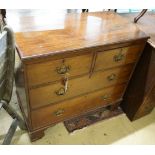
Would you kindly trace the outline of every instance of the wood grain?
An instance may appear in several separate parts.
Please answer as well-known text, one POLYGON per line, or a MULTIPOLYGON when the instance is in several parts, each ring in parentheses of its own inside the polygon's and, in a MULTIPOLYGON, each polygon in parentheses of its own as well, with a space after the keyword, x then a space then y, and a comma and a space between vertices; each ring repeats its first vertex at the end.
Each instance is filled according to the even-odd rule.
POLYGON ((150 110, 150 113, 153 108, 151 99, 153 94, 151 95, 152 90, 155 85, 155 78, 154 80, 155 74, 155 49, 147 43, 138 63, 136 67, 132 77, 126 90, 124 97, 124 99, 121 105, 124 111, 130 119, 130 120, 134 120, 141 117, 142 116, 146 116, 144 115, 148 114, 149 110, 150 110), (146 108, 146 106, 150 106, 150 108, 146 108), (150 103, 147 101, 151 101, 150 103))
POLYGON ((66 93, 66 94, 59 96, 55 93, 61 88, 65 86, 61 84, 61 82, 55 84, 39 87, 41 88, 31 89, 29 94, 30 100, 30 102, 32 109, 47 105, 53 104, 57 102, 64 101, 62 100, 72 98, 77 96, 86 94, 86 93, 95 91, 106 87, 115 85, 123 83, 125 83, 129 80, 129 76, 133 68, 133 65, 129 65, 118 68, 110 69, 111 70, 97 72, 92 75, 90 79, 89 76, 89 75, 79 77, 68 81, 68 89, 66 93), (116 79, 110 80, 107 78, 110 76, 114 74, 116 79))
POLYGON ((27 69, 28 81, 29 86, 35 86, 40 84, 47 83, 60 80, 66 75, 58 73, 57 69, 58 69, 64 66, 69 68, 68 72, 67 70, 67 75, 69 78, 72 77, 84 74, 88 74, 91 68, 91 63, 93 56, 91 53, 79 56, 75 56, 67 58, 63 58, 53 61, 45 61, 41 63, 37 63, 29 65, 27 65, 27 69))
POLYGON ((52 105, 48 107, 42 108, 39 110, 32 111, 32 121, 33 127, 34 129, 52 124, 57 123, 61 121, 86 112, 90 110, 108 105, 120 99, 121 99, 122 91, 124 89, 125 85, 119 85, 116 87, 112 87, 91 93, 74 99, 65 101, 59 104, 52 105), (106 95, 110 96, 106 99, 104 99, 105 94, 106 95), (59 116, 58 114, 59 111, 59 116))
POLYGON ((96 12, 94 13, 86 13, 88 14, 82 13, 69 13, 64 16, 64 18, 61 18, 61 26, 54 22, 53 25, 54 29, 50 28, 46 31, 42 31, 24 32, 16 33, 16 41, 19 48, 20 49, 19 54, 22 59, 48 55, 61 53, 65 51, 71 51, 88 47, 108 45, 123 42, 127 42, 133 40, 148 38, 148 36, 137 28, 137 26, 125 19, 120 16, 116 13, 110 12, 96 12))
MULTIPOLYGON (((32 28, 31 31, 23 28, 23 32, 16 33, 16 38, 18 53, 22 63, 22 66, 16 75, 17 94, 19 94, 19 99, 21 107, 26 106, 27 109, 23 111, 28 118, 27 123, 29 127, 30 136, 33 140, 43 136, 43 129, 44 129, 59 122, 95 109, 103 106, 114 105, 111 107, 117 107, 121 100, 136 64, 146 42, 149 37, 137 28, 137 26, 113 12, 97 12, 93 13, 73 13, 65 14, 60 18, 49 18, 50 22, 51 22, 47 29, 43 31, 38 29, 43 26, 36 23, 25 19, 25 24, 32 28), (64 77, 68 76, 68 88, 66 94, 57 96, 55 92, 64 86, 64 77), (56 68, 62 66, 62 61, 64 66, 71 66, 66 75, 57 75, 56 68), (124 59, 120 61, 115 61, 116 56, 122 54, 124 59), (109 100, 105 100, 106 94, 108 97, 109 93, 111 97, 109 100), (23 73, 22 77, 18 73, 23 73), (120 52, 121 47, 123 50, 120 52), (23 100, 22 97, 26 97, 23 100)), ((37 20, 35 16, 33 16, 33 20, 37 20)))
POLYGON ((142 44, 138 44, 140 45, 135 45, 122 48, 115 49, 101 52, 98 52, 97 56, 96 65, 95 63, 95 68, 94 70, 96 71, 102 69, 110 68, 124 65, 131 63, 136 62, 136 61, 139 57, 140 54, 144 47, 143 48, 142 44), (119 55, 123 56, 122 57, 122 59, 118 60, 115 59, 119 58, 119 55))
POLYGON ((154 103, 155 99, 155 86, 154 86, 145 97, 143 101, 135 114, 134 119, 134 120, 142 117, 148 114, 153 110, 155 106, 155 101, 154 103))

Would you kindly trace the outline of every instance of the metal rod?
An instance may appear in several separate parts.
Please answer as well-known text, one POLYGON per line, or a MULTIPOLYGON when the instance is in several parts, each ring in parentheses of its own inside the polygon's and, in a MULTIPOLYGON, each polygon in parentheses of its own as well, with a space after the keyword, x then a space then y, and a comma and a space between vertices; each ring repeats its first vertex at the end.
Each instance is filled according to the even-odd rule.
POLYGON ((3 105, 0 101, 0 111, 3 105))
POLYGON ((11 106, 6 103, 7 102, 3 100, 3 101, 0 102, 3 104, 2 106, 9 115, 14 119, 16 118, 17 119, 19 123, 18 124, 20 128, 20 129, 25 130, 27 129, 26 126, 25 122, 23 120, 20 116, 11 106))
POLYGON ((137 22, 147 11, 147 9, 143 9, 139 14, 138 16, 134 18, 134 23, 138 23, 137 22))
POLYGON ((2 144, 3 145, 9 145, 11 142, 14 134, 18 125, 18 120, 16 119, 14 119, 8 131, 2 144))

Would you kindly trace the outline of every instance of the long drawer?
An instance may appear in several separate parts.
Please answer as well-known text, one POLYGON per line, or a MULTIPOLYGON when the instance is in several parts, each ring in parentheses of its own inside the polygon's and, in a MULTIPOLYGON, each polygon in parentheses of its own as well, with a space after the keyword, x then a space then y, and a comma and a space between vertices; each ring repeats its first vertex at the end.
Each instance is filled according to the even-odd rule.
POLYGON ((126 83, 129 79, 130 74, 133 68, 133 63, 132 65, 128 65, 121 67, 116 68, 105 71, 99 71, 93 74, 93 75, 90 79, 88 75, 87 76, 83 76, 78 78, 72 79, 68 81, 68 88, 66 92, 66 93, 60 95, 60 94, 56 93, 60 91, 65 88, 64 87, 61 83, 61 82, 54 84, 49 85, 38 88, 32 89, 29 90, 30 102, 32 110, 33 109, 46 105, 51 104, 58 102, 77 96, 82 95, 86 93, 95 91, 99 89, 100 89, 114 85, 124 83, 126 83))
POLYGON ((65 101, 58 104, 47 106, 47 107, 32 111, 31 117, 32 119, 32 123, 33 129, 34 129, 45 126, 63 121, 67 119, 78 115, 93 109, 108 105, 110 103, 116 102, 117 100, 121 99, 123 90, 124 90, 126 85, 124 84, 113 87, 111 87, 97 91, 96 92, 87 94, 80 97, 65 101))
POLYGON ((28 65, 27 66, 27 70, 28 84, 30 87, 33 86, 39 85, 39 84, 52 82, 58 80, 59 80, 63 77, 65 73, 69 73, 68 74, 70 77, 84 74, 89 73, 92 60, 93 57, 91 53, 83 55, 66 58, 64 58, 56 60, 44 62, 28 65))
POLYGON ((102 69, 110 68, 119 66, 135 62, 139 56, 139 55, 143 49, 143 46, 141 45, 135 45, 131 46, 122 48, 100 52, 98 52, 96 61, 95 68, 94 70, 96 71, 102 69))

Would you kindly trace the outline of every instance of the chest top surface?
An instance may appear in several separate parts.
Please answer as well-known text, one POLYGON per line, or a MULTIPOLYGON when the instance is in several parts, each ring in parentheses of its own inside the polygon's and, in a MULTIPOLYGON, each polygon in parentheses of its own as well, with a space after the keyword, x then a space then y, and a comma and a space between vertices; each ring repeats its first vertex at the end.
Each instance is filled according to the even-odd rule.
POLYGON ((19 32, 15 34, 16 40, 17 45, 19 49, 19 54, 22 59, 31 58, 39 56, 50 55, 67 51, 73 51, 79 49, 87 48, 92 47, 101 46, 130 41, 141 39, 148 38, 145 33, 140 30, 137 26, 126 19, 122 17, 116 13, 110 12, 92 12, 88 13, 67 13, 53 20, 49 19, 51 23, 51 27, 48 28, 48 30, 40 31, 36 30, 30 31, 25 31, 19 32))

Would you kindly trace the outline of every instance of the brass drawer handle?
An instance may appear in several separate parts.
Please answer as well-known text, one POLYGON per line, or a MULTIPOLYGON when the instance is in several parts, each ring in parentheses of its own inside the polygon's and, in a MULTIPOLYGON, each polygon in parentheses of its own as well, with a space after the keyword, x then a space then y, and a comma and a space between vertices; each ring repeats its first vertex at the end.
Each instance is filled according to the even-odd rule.
POLYGON ((114 61, 117 62, 122 61, 124 59, 124 55, 121 53, 118 54, 114 56, 114 61))
POLYGON ((67 66, 63 64, 61 67, 57 67, 56 70, 58 74, 66 74, 69 70, 70 72, 70 68, 71 68, 69 65, 67 66))
POLYGON ((64 114, 63 113, 66 111, 64 109, 60 109, 52 113, 56 116, 60 116, 64 114))
POLYGON ((54 92, 57 94, 55 95, 62 96, 66 94, 65 88, 61 87, 58 91, 54 92))
POLYGON ((112 74, 106 78, 110 81, 112 81, 116 79, 116 74, 112 74))
POLYGON ((64 83, 64 87, 61 87, 58 91, 54 92, 56 93, 56 95, 60 96, 65 95, 68 89, 68 78, 66 76, 63 81, 64 83))
POLYGON ((110 98, 110 95, 106 94, 103 96, 102 95, 102 99, 106 101, 107 100, 110 98))

